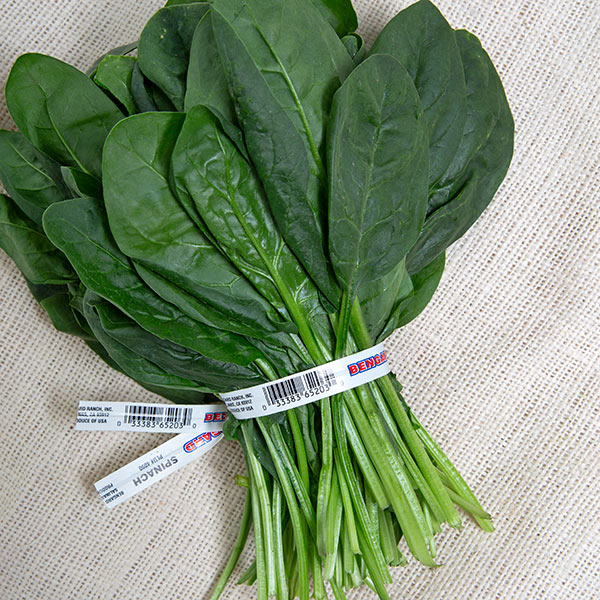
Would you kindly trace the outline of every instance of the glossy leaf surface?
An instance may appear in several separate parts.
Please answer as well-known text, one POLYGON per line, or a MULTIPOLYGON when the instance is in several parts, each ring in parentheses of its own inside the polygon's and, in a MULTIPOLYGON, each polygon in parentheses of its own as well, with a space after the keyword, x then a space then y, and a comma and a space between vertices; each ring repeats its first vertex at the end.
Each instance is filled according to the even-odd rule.
POLYGON ((68 191, 62 180, 60 166, 54 161, 40 152, 19 132, 5 131, 0 131, 0 179, 6 190, 12 199, 26 215, 36 223, 41 226, 43 211, 51 204, 68 198, 68 191))
POLYGON ((121 250, 141 265, 155 272, 205 305, 203 316, 206 323, 219 328, 253 336, 276 339, 276 334, 287 329, 274 310, 233 265, 204 235, 184 210, 172 192, 168 181, 172 152, 184 118, 181 113, 147 113, 127 118, 114 128, 106 143, 104 154, 104 198, 112 232, 121 250))
POLYGON ((378 53, 389 54, 401 62, 413 80, 421 99, 428 127, 430 150, 429 183, 433 186, 446 171, 458 149, 464 127, 466 111, 466 89, 461 59, 453 30, 439 11, 429 0, 420 0, 399 13, 387 24, 377 38, 369 52, 371 56, 378 53))
POLYGON ((10 113, 20 130, 37 149, 45 153, 61 164, 75 167, 98 178, 101 174, 102 147, 109 131, 124 116, 117 106, 85 75, 73 67, 59 60, 40 54, 24 54, 17 59, 8 78, 6 89, 6 100, 10 113))
POLYGON ((329 203, 329 244, 332 262, 341 287, 353 298, 357 289, 385 275, 397 267, 418 237, 426 212, 428 151, 426 125, 418 96, 412 81, 400 63, 390 56, 374 55, 357 67, 335 95, 328 130, 328 162, 330 182, 329 203))
POLYGON ((262 181, 276 222, 285 240, 304 265, 310 275, 330 301, 338 303, 339 295, 330 271, 324 233, 326 219, 324 153, 323 147, 326 119, 333 93, 353 68, 352 61, 340 40, 315 7, 300 0, 282 0, 275 11, 268 0, 233 1, 217 0, 212 5, 212 19, 215 36, 250 156, 262 181))
POLYGON ((197 24, 207 11, 209 3, 194 3, 166 7, 160 10, 149 20, 141 34, 138 49, 138 62, 144 75, 162 89, 177 110, 183 110, 190 49, 197 24))
POLYGON ((127 257, 120 251, 111 235, 102 202, 94 199, 75 199, 52 205, 44 214, 44 228, 50 238, 68 257, 85 286, 114 304, 148 331, 163 339, 168 339, 183 346, 193 349, 210 358, 246 366, 261 354, 242 337, 209 327, 187 317, 171 304, 164 301, 145 285, 139 277, 127 257))
POLYGON ((10 256, 27 280, 35 284, 59 284, 74 280, 76 276, 67 259, 48 239, 41 227, 28 218, 8 197, 0 194, 0 247, 10 256))

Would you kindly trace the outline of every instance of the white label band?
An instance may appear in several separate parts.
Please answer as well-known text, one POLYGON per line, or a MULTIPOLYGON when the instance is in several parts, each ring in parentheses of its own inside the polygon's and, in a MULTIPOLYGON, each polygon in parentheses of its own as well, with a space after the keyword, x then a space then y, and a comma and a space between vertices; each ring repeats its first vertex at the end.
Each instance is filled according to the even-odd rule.
POLYGON ((77 416, 76 430, 99 431, 137 431, 163 433, 167 432, 178 433, 197 433, 219 431, 223 429, 223 424, 227 417, 226 407, 222 404, 200 405, 185 405, 117 402, 98 402, 80 401, 77 416))
POLYGON ((219 395, 231 413, 238 419, 249 419, 273 414, 323 399, 368 383, 389 373, 390 369, 382 343, 368 349, 305 371, 264 384, 219 395))
POLYGON ((116 506, 143 490, 197 459, 211 449, 224 437, 221 432, 205 432, 195 436, 188 434, 180 434, 116 471, 110 475, 95 483, 95 487, 104 503, 109 508, 116 506))

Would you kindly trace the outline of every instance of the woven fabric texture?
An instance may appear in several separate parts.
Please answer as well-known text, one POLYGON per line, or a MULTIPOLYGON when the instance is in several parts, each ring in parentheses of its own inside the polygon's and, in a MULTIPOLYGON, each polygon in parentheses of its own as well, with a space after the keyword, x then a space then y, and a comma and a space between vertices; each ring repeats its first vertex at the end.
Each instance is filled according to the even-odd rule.
MULTIPOLYGON (((494 516, 497 532, 485 534, 467 519, 462 532, 446 529, 438 539, 440 569, 429 570, 414 561, 394 571, 391 598, 431 600, 545 598, 599 599, 600 427, 600 92, 600 6, 597 1, 535 0, 438 0, 439 7, 454 27, 470 29, 479 36, 501 74, 516 121, 515 155, 509 174, 491 206, 465 237, 451 248, 440 289, 422 316, 390 338, 388 350, 411 405, 494 516)), ((244 492, 233 484, 234 475, 245 470, 238 445, 224 441, 210 454, 109 512, 102 506, 92 483, 164 441, 164 435, 74 432, 74 417, 78 400, 149 401, 157 398, 108 368, 80 342, 54 330, 9 258, 0 251, 0 457, 0 597, 5 600, 206 598, 224 564, 236 534, 244 492)), ((119 2, 115 0, 3 0, 0 12, 0 82, 3 87, 14 59, 23 52, 43 52, 84 68, 108 48, 136 39, 144 23, 162 2, 119 2)), ((402 0, 356 0, 362 31, 369 42, 393 14, 409 3, 402 0)), ((224 595, 227 600, 255 598, 254 588, 230 586, 224 595)), ((0 127, 13 127, 1 95, 0 127)), ((353 599, 374 599, 374 594, 366 588, 349 595, 353 599)), ((241 561, 247 567, 252 555, 246 550, 241 561)))

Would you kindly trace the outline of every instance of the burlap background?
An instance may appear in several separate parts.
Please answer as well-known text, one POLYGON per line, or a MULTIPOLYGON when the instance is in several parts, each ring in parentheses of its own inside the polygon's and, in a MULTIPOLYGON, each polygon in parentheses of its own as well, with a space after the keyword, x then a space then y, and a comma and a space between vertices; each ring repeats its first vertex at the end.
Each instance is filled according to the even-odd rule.
MULTIPOLYGON (((405 385, 408 399, 493 514, 498 532, 484 535, 468 520, 462 532, 445 531, 439 540, 441 568, 430 571, 413 562, 394 572, 393 599, 599 598, 599 365, 600 125, 600 5, 597 1, 525 0, 439 0, 440 7, 454 27, 466 27, 479 35, 501 73, 516 120, 516 153, 509 175, 492 206, 464 239, 453 247, 440 289, 423 316, 394 336, 389 344, 394 368, 405 385)), ((0 251, 0 397, 2 402, 0 494, 0 597, 4 599, 127 599, 206 598, 235 536, 243 493, 231 483, 234 473, 244 471, 240 453, 235 444, 222 443, 216 451, 110 512, 102 506, 91 484, 166 439, 147 434, 81 433, 72 430, 77 400, 149 400, 152 396, 102 364, 83 344, 55 331, 30 296, 13 263, 0 251)), ((48 53, 83 68, 107 48, 135 39, 145 21, 162 2, 120 2, 116 0, 2 0, 0 19, 0 81, 3 87, 12 61, 25 50, 48 53)), ((369 40, 396 11, 409 3, 403 0, 357 1, 362 30, 369 40)), ((231 586, 224 598, 251 599, 254 589, 231 586)), ((12 127, 2 101, 0 126, 12 127)), ((351 598, 375 598, 363 589, 351 598)))

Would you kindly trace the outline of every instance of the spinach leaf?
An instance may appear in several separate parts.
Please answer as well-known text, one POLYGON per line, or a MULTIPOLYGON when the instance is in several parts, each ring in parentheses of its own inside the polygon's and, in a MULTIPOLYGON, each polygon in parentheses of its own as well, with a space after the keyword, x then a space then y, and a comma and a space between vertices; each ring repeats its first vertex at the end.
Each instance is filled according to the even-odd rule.
POLYGON ((71 296, 67 285, 58 285, 34 284, 30 281, 26 280, 29 289, 33 296, 47 313, 54 327, 59 331, 91 341, 95 339, 89 328, 83 327, 75 315, 71 303, 71 296))
POLYGON ((117 106, 85 75, 73 67, 59 60, 41 54, 26 54, 19 57, 13 66, 6 85, 6 100, 10 113, 19 129, 35 147, 63 165, 72 166, 98 178, 101 174, 102 147, 109 130, 124 116, 117 106))
POLYGON ((290 321, 284 322, 273 308, 252 286, 231 263, 202 233, 181 206, 171 191, 168 181, 172 152, 184 118, 181 113, 147 113, 127 118, 113 129, 105 145, 103 166, 104 198, 112 232, 121 250, 142 266, 153 271, 204 303, 203 318, 207 324, 234 332, 273 340, 284 341, 278 333, 290 330, 290 321))
POLYGON ((145 285, 139 277, 128 259, 118 248, 111 235, 103 204, 99 199, 79 198, 54 204, 44 213, 44 228, 48 236, 68 257, 84 285, 91 290, 108 300, 137 322, 145 329, 157 336, 194 350, 210 358, 245 366, 261 356, 260 352, 242 337, 212 328, 187 317, 171 304, 164 301, 145 285))
POLYGON ((189 112, 194 106, 201 105, 209 106, 218 111, 224 118, 232 123, 236 122, 235 110, 230 96, 227 82, 216 44, 211 21, 211 11, 207 11, 200 20, 195 30, 191 44, 184 104, 185 111, 189 112))
POLYGON ((113 55, 108 55, 99 64, 93 78, 95 83, 105 90, 122 105, 128 115, 136 114, 137 108, 131 90, 131 84, 133 71, 137 62, 134 57, 113 55))
POLYGON ((160 111, 174 111, 175 109, 171 102, 160 88, 153 84, 150 80, 146 79, 139 67, 137 60, 132 70, 131 87, 131 93, 138 113, 160 111))
POLYGON ((342 42, 346 48, 356 67, 362 62, 366 55, 366 49, 363 38, 357 33, 350 33, 342 38, 342 42))
POLYGON ((208 10, 209 3, 194 3, 166 7, 160 10, 149 20, 141 34, 138 49, 138 60, 140 68, 144 75, 162 89, 178 111, 183 110, 190 49, 194 32, 199 21, 208 10))
POLYGON ((330 181, 329 202, 329 247, 334 268, 341 287, 346 290, 350 299, 354 298, 358 290, 390 272, 400 263, 418 237, 426 213, 428 152, 426 123, 416 90, 406 71, 398 61, 388 55, 374 55, 359 65, 335 94, 328 130, 328 168, 330 181))
POLYGON ((106 58, 110 56, 125 56, 135 51, 138 45, 138 41, 137 41, 119 46, 112 49, 107 52, 99 57, 86 72, 87 76, 93 79, 95 76, 98 67, 101 62, 106 58))
POLYGON ((187 116, 173 152, 172 167, 175 184, 179 198, 203 221, 215 243, 245 276, 285 318, 289 317, 287 306, 297 307, 321 335, 327 337, 329 329, 328 319, 321 306, 316 289, 307 278, 302 268, 283 240, 272 217, 259 180, 254 170, 225 133, 219 120, 209 109, 199 106, 192 109, 187 116))
POLYGON ((60 170, 64 183, 69 190, 68 198, 86 197, 103 198, 102 186, 99 180, 83 172, 76 168, 63 166, 60 170))
POLYGON ((475 153, 462 177, 465 182, 462 187, 448 202, 428 216, 419 238, 407 257, 407 267, 411 274, 421 270, 467 231, 479 217, 491 201, 506 174, 512 157, 514 134, 514 121, 504 92, 501 87, 500 92, 501 105, 499 117, 487 140, 475 153))
POLYGON ((459 30, 455 34, 463 65, 467 91, 467 110, 464 130, 458 150, 448 169, 430 192, 428 204, 428 214, 445 204, 464 184, 462 178, 473 156, 488 139, 498 119, 502 103, 502 89, 500 81, 492 63, 477 37, 467 31, 459 30))
POLYGON ((39 152, 21 133, 9 131, 0 131, 0 179, 11 198, 27 216, 37 224, 41 225, 43 212, 50 204, 66 199, 69 193, 61 178, 60 166, 50 158, 39 152))
POLYGON ((387 274, 373 281, 369 285, 361 288, 358 296, 364 320, 372 339, 377 340, 400 299, 413 294, 413 287, 411 279, 405 267, 404 259, 399 265, 387 274))
POLYGON ((0 194, 0 247, 10 256, 27 280, 35 284, 61 284, 76 279, 76 275, 65 257, 48 239, 41 228, 24 214, 7 196, 0 194))
POLYGON ((106 350, 111 358, 117 363, 125 374, 142 383, 170 388, 203 391, 207 391, 199 388, 198 384, 192 381, 167 372, 107 334, 103 327, 102 321, 98 313, 98 307, 107 302, 89 290, 84 297, 84 314, 95 336, 106 350))
POLYGON ((389 54, 401 62, 413 80, 419 94, 428 126, 430 151, 429 184, 434 185, 446 171, 457 151, 464 128, 466 109, 466 90, 462 62, 453 30, 436 7, 427 0, 420 0, 399 13, 386 25, 373 44, 369 54, 389 54))
POLYGON ((356 13, 350 0, 310 0, 311 3, 318 9, 340 37, 343 37, 356 29, 358 25, 358 21, 356 13))
POLYGON ((415 318, 422 312, 433 296, 440 282, 445 266, 445 254, 441 253, 432 262, 408 279, 408 284, 401 288, 392 311, 390 311, 388 320, 377 340, 382 341, 388 337, 394 330, 407 324, 415 318))
POLYGON ((214 391, 223 392, 258 384, 263 380, 253 370, 233 364, 211 360, 194 351, 169 341, 161 339, 142 328, 113 305, 106 301, 96 300, 93 304, 104 331, 113 339, 135 353, 170 373, 193 381, 214 391))
POLYGON ((339 303, 339 292, 331 274, 324 233, 326 224, 325 171, 323 164, 325 126, 332 95, 352 69, 353 64, 342 43, 315 7, 303 0, 279 0, 275 8, 270 0, 216 0, 211 5, 213 29, 240 123, 244 132, 248 151, 262 181, 275 220, 284 238, 323 293, 334 304, 339 303))

